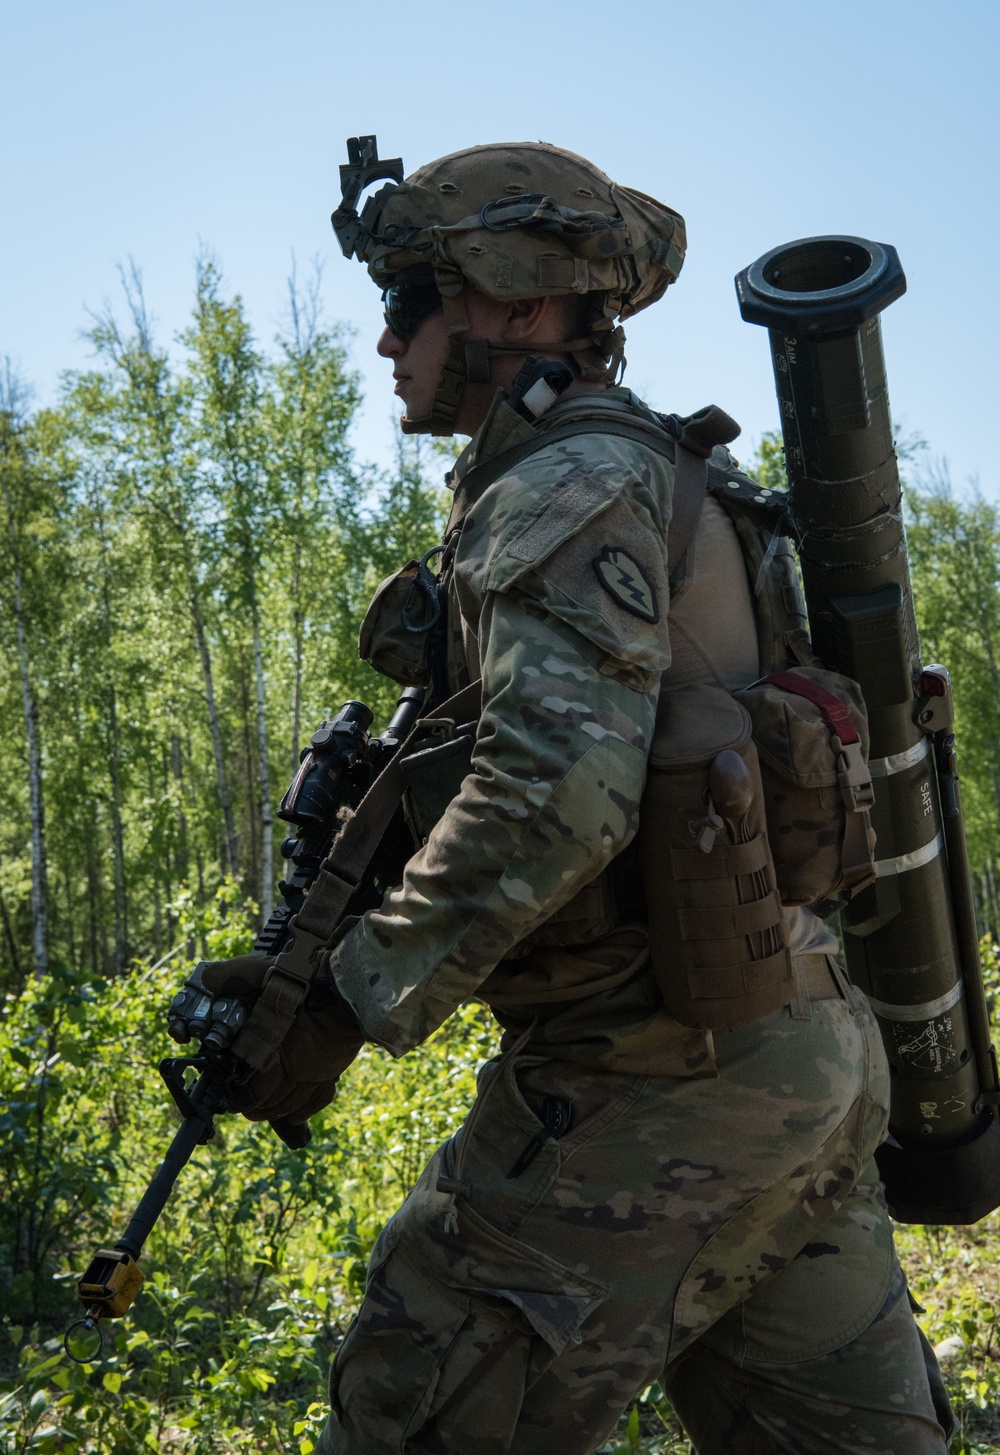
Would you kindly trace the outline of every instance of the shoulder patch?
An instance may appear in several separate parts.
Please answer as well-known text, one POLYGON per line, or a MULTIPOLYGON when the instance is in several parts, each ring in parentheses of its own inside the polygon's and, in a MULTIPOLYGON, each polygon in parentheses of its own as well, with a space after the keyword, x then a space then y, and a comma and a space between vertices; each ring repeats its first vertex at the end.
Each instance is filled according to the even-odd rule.
POLYGON ((633 615, 652 624, 659 623, 660 614, 655 587, 645 571, 635 558, 623 549, 605 545, 592 562, 592 566, 602 586, 620 606, 633 615))

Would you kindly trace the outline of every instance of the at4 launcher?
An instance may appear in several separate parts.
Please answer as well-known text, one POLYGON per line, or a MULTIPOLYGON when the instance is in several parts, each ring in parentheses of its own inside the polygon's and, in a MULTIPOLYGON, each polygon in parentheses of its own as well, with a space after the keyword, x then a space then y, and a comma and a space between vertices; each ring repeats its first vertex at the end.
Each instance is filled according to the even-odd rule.
MULTIPOLYGON (((79 1363, 97 1359, 103 1346, 102 1319, 120 1317, 129 1309, 144 1280, 138 1263, 146 1240, 169 1199, 177 1179, 197 1147, 213 1139, 215 1115, 231 1110, 245 1070, 228 1049, 248 1015, 244 1005, 234 998, 213 997, 202 984, 201 974, 207 962, 200 962, 170 1006, 168 1028, 176 1040, 200 1042, 196 1055, 169 1057, 160 1062, 159 1071, 182 1116, 182 1122, 121 1236, 109 1247, 97 1251, 78 1283, 78 1294, 86 1313, 66 1332, 66 1352, 79 1363)), ((426 695, 421 689, 406 688, 385 731, 375 738, 368 735, 373 713, 362 703, 353 701, 317 729, 277 813, 296 830, 281 845, 289 871, 280 886, 281 899, 256 938, 254 952, 272 959, 292 936, 294 916, 301 910, 344 821, 403 743, 422 711, 426 695)), ((359 913, 380 902, 388 886, 401 876, 402 866, 412 847, 402 827, 397 835, 391 825, 377 856, 359 880, 346 912, 359 913)), ((290 1147, 303 1148, 311 1138, 307 1124, 271 1121, 275 1133, 290 1147)))
POLYGON ((1000 1124, 997 1119, 998 1083, 980 962, 955 760, 950 683, 946 669, 921 662, 909 575, 879 316, 906 288, 896 249, 863 238, 836 235, 803 239, 771 250, 736 277, 741 316, 768 328, 789 482, 789 514, 796 534, 813 646, 823 663, 860 683, 868 709, 877 877, 840 914, 848 969, 878 1018, 891 1072, 890 1137, 876 1155, 891 1212, 900 1221, 946 1224, 972 1223, 1000 1205, 1000 1124))

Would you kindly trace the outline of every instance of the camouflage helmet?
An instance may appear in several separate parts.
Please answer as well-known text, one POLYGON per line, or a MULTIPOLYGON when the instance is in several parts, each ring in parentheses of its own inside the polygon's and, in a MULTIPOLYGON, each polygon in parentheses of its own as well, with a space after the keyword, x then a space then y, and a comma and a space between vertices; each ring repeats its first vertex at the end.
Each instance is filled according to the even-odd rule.
POLYGON ((404 180, 401 161, 379 159, 374 136, 349 140, 349 163, 341 168, 343 202, 331 218, 344 254, 364 261, 373 280, 385 290, 413 269, 433 272, 453 346, 430 418, 403 422, 404 429, 449 433, 466 380, 489 381, 489 357, 519 351, 470 337, 463 296, 467 282, 491 299, 511 300, 553 295, 594 295, 587 336, 548 346, 570 354, 584 379, 608 380, 623 362, 624 332, 615 325, 659 299, 681 270, 686 242, 683 217, 651 197, 615 183, 585 158, 546 143, 500 143, 458 151, 422 167, 404 180), (368 199, 359 217, 355 205, 362 189, 383 177, 390 182, 368 199))

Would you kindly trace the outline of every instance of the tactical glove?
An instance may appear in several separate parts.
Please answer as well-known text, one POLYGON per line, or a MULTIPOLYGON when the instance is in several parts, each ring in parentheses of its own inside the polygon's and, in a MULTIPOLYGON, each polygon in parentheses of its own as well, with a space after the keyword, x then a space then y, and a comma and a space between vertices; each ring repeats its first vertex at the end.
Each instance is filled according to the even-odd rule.
MULTIPOLYGON (((352 1010, 330 977, 313 984, 278 1052, 277 1060, 264 1071, 251 1071, 237 1092, 234 1108, 251 1120, 286 1120, 302 1124, 332 1101, 339 1076, 352 1062, 366 1039, 352 1010)), ((257 1001, 272 963, 266 956, 248 955, 204 965, 201 983, 214 995, 238 999, 249 1008, 257 1001)), ((238 1057, 238 1037, 233 1053, 238 1057)))

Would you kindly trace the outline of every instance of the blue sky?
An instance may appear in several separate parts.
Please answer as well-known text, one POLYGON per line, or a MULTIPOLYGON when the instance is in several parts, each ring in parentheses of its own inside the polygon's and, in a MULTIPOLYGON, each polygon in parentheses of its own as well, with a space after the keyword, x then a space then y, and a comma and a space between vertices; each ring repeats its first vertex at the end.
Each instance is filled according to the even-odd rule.
POLYGON ((851 232, 897 245, 910 289, 883 317, 894 418, 948 461, 957 484, 977 475, 987 496, 1000 499, 993 443, 1000 306, 996 279, 999 7, 995 0, 954 0, 949 9, 923 0, 789 0, 540 4, 506 0, 504 4, 246 0, 88 0, 1 0, 0 121, 3 130, 0 341, 45 402, 55 396, 60 370, 87 363, 86 311, 117 295, 116 264, 134 256, 164 338, 182 328, 191 303, 194 256, 202 243, 215 251, 265 339, 280 321, 290 260, 323 257, 326 313, 354 326, 353 356, 365 376, 367 400, 353 437, 361 455, 382 463, 390 456, 392 404, 385 368, 372 353, 379 326, 378 295, 359 265, 341 259, 328 226, 346 134, 376 131, 383 155, 402 155, 408 170, 444 152, 491 140, 546 139, 586 154, 620 181, 659 196, 687 216, 690 254, 681 279, 665 300, 629 324, 629 382, 659 407, 687 412, 716 401, 744 424, 744 449, 777 420, 765 332, 740 322, 732 275, 773 245, 819 232, 851 232))

